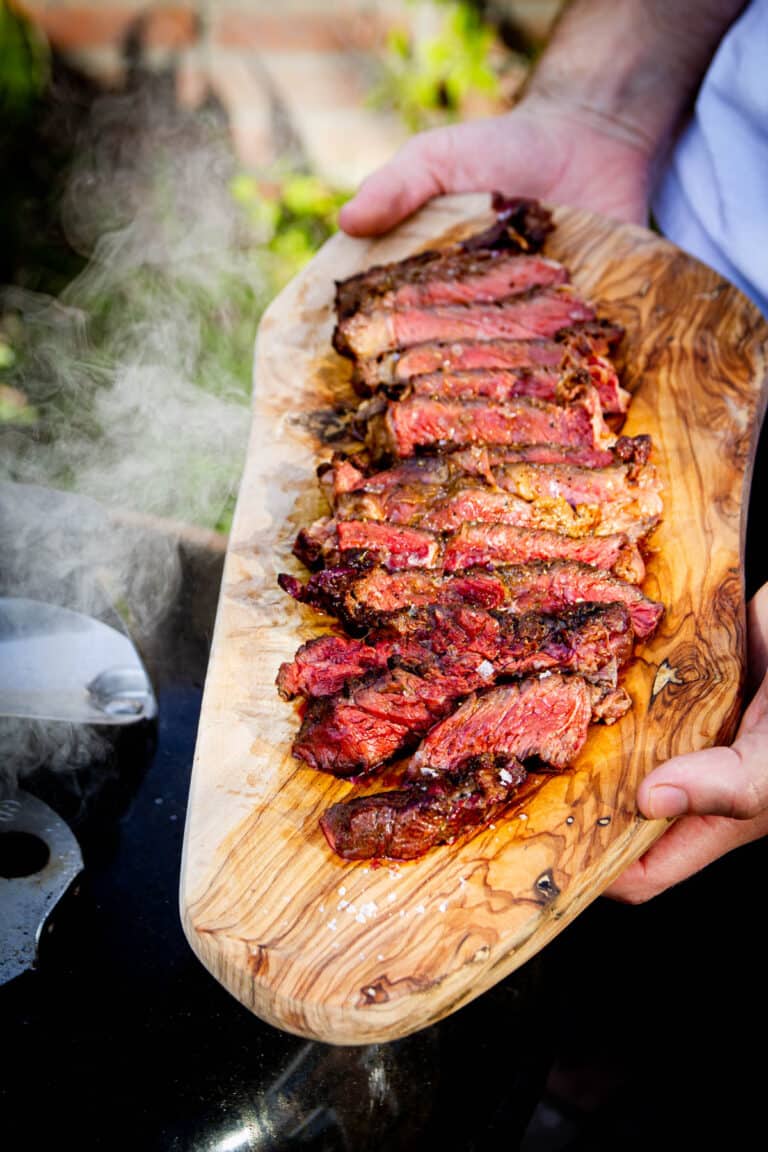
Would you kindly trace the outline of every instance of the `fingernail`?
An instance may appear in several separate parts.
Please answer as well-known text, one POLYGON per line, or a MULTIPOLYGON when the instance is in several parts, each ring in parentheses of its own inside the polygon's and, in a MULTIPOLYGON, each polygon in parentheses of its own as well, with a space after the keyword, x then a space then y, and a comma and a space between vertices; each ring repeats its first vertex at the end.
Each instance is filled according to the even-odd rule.
POLYGON ((689 808, 689 803, 687 793, 679 787, 665 784, 660 784, 652 787, 649 796, 649 815, 654 818, 670 818, 685 814, 689 808))

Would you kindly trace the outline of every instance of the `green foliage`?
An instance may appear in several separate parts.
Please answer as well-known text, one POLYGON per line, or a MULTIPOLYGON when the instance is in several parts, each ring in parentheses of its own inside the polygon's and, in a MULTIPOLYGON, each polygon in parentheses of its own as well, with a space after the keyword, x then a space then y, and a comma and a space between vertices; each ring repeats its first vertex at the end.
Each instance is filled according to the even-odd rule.
POLYGON ((232 181, 231 188, 233 197, 242 208, 248 223, 255 255, 260 259, 274 291, 279 291, 312 257, 319 248, 338 228, 338 212, 350 194, 332 187, 315 175, 303 173, 292 173, 272 181, 260 181, 251 175, 241 174, 232 181))
POLYGON ((459 2, 447 5, 448 9, 438 36, 421 40, 401 29, 394 30, 389 37, 384 62, 384 78, 370 97, 375 104, 396 109, 411 130, 417 131, 429 126, 437 118, 451 120, 459 118, 467 99, 475 93, 495 98, 499 89, 498 76, 489 60, 496 40, 495 30, 485 23, 471 3, 459 2))
POLYGON ((5 0, 0 0, 0 112, 3 116, 27 114, 44 90, 48 79, 50 62, 47 44, 34 25, 5 0))
POLYGON ((15 426, 34 425, 38 419, 38 413, 30 403, 26 393, 19 388, 13 386, 10 382, 17 357, 10 340, 0 331, 0 426, 15 426))
MULTIPOLYGON (((91 445, 92 452, 107 451, 114 427, 103 424, 103 410, 111 411, 110 394, 120 376, 134 367, 167 366, 193 388, 246 408, 251 399, 253 347, 257 326, 266 306, 337 228, 337 215, 346 195, 312 175, 292 173, 265 183, 243 172, 233 179, 228 189, 240 211, 240 230, 235 243, 225 251, 200 251, 192 262, 168 260, 127 262, 119 271, 108 262, 106 276, 93 263, 60 294, 56 302, 38 314, 34 306, 18 314, 9 306, 0 320, 0 429, 23 431, 44 457, 46 482, 63 490, 76 486, 77 445, 91 445)), ((230 529, 242 461, 222 452, 208 450, 203 440, 179 462, 173 485, 190 521, 224 532, 230 529), (229 493, 222 503, 194 499, 206 491, 229 493)), ((164 196, 161 180, 160 197, 164 236, 174 235, 181 222, 175 219, 173 197, 164 196)), ((13 479, 13 453, 8 453, 5 465, 13 479)))

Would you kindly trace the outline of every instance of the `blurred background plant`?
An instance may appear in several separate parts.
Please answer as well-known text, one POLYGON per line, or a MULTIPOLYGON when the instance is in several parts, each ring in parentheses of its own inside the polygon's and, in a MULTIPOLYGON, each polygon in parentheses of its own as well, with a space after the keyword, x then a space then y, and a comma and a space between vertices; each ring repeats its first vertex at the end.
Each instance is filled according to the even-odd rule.
POLYGON ((381 78, 371 91, 370 100, 373 105, 395 109, 412 132, 475 116, 496 114, 509 107, 517 94, 538 46, 536 40, 522 34, 507 5, 496 6, 476 0, 439 0, 425 5, 417 0, 407 0, 416 11, 412 22, 394 27, 389 33, 382 55, 381 78))
POLYGON ((338 228, 338 212, 351 193, 333 186, 313 173, 290 172, 281 176, 276 173, 265 179, 242 171, 232 181, 230 187, 235 201, 242 209, 250 231, 249 242, 260 255, 273 290, 278 291, 292 279, 338 228))
MULTIPOLYGON (((302 148, 288 148, 269 165, 246 165, 236 151, 228 109, 211 93, 193 108, 180 102, 176 64, 149 66, 133 42, 121 81, 104 84, 50 44, 37 25, 7 0, 0 0, 0 395, 0 479, 80 491, 118 505, 228 532, 246 449, 254 337, 265 307, 337 229, 338 210, 352 191, 314 169, 302 148)), ((407 133, 432 124, 502 109, 512 100, 532 50, 502 12, 468 0, 403 1, 411 20, 398 22, 373 49, 368 106, 391 109, 405 124, 407 133)))
POLYGON ((37 99, 42 95, 49 80, 50 54, 47 42, 35 25, 14 9, 4 0, 0 0, 0 112, 4 120, 10 117, 29 115, 37 99))

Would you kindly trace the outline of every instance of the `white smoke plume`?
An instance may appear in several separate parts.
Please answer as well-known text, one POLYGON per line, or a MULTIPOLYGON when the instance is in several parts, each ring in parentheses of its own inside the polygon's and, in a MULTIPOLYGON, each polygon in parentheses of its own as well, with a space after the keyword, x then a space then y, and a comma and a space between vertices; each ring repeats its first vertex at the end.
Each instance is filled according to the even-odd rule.
MULTIPOLYGON (((239 480, 248 435, 250 366, 241 351, 249 345, 270 290, 252 247, 242 244, 241 223, 228 185, 237 168, 224 119, 215 109, 181 112, 156 80, 132 92, 99 97, 79 146, 62 201, 62 219, 69 243, 87 258, 83 272, 55 299, 10 286, 0 287, 0 314, 12 320, 24 346, 15 383, 37 403, 62 416, 47 432, 35 424, 3 427, 0 442, 0 594, 37 598, 95 615, 118 611, 134 639, 150 636, 161 623, 179 590, 180 564, 173 523, 214 527, 231 501, 239 480)), ((40 760, 52 752, 37 732, 32 743, 40 760)), ((0 743, 7 765, 15 758, 0 730, 0 743)))

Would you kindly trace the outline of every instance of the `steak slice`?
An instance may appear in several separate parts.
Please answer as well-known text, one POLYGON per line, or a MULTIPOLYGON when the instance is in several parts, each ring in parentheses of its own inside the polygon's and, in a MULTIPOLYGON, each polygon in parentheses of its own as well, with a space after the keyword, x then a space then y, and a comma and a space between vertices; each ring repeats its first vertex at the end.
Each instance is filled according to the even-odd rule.
POLYGON ((511 525, 494 523, 490 524, 463 524, 456 533, 448 538, 442 554, 443 570, 449 574, 477 567, 495 567, 558 559, 576 560, 615 574, 633 584, 641 583, 645 575, 645 565, 638 547, 623 533, 595 536, 570 537, 560 532, 544 529, 523 528, 511 525))
MULTIPOLYGON (((371 520, 322 521, 318 532, 323 538, 320 554, 312 548, 310 568, 351 563, 364 570, 378 563, 391 572, 411 568, 433 569, 451 573, 472 568, 491 568, 537 560, 572 559, 613 572, 632 583, 641 583, 645 574, 645 565, 639 548, 626 533, 572 536, 556 530, 501 523, 462 523, 456 532, 448 536, 422 529, 409 528, 371 520), (327 532, 327 523, 336 525, 335 536, 327 532)), ((313 531, 313 526, 299 533, 293 552, 301 559, 307 555, 306 541, 313 531)))
POLYGON ((595 310, 568 287, 538 290, 491 304, 455 305, 446 304, 427 308, 412 308, 404 312, 376 308, 370 312, 357 312, 336 324, 333 335, 333 347, 342 355, 352 359, 376 356, 382 353, 433 341, 445 342, 475 340, 551 338, 563 329, 580 322, 595 320, 595 310))
POLYGON ((442 566, 442 549, 440 539, 432 532, 375 521, 341 520, 336 523, 336 550, 342 560, 361 559, 365 562, 370 558, 392 570, 400 570, 404 568, 436 568, 442 566))
MULTIPOLYGON (((519 253, 537 253, 553 228, 552 213, 536 200, 518 197, 513 200, 494 191, 492 205, 497 218, 492 226, 466 237, 463 241, 424 251, 389 264, 377 264, 355 275, 336 281, 335 305, 337 314, 343 319, 401 288, 419 287, 430 281, 457 281, 457 287, 461 290, 461 281, 486 273, 490 264, 504 265, 519 260, 519 253)), ((551 260, 546 261, 562 271, 557 274, 568 280, 568 270, 551 260)))
POLYGON ((331 849, 345 859, 388 858, 402 860, 420 857, 433 847, 454 841, 464 830, 480 828, 504 810, 528 775, 519 762, 506 758, 498 762, 491 756, 483 756, 466 765, 461 772, 447 773, 440 779, 367 796, 357 797, 333 805, 320 817, 320 826, 331 849))
POLYGON ((526 653, 536 653, 535 670, 542 671, 553 667, 572 666, 575 659, 581 673, 604 680, 631 657, 634 636, 628 611, 622 603, 575 606, 556 618, 533 613, 522 617, 509 612, 491 612, 459 603, 402 612, 361 639, 331 634, 314 638, 299 647, 293 661, 282 664, 276 680, 283 699, 335 696, 347 683, 387 667, 403 666, 423 674, 436 663, 445 671, 469 664, 472 675, 485 660, 497 671, 484 665, 480 670, 479 686, 494 675, 520 671, 518 664, 508 665, 507 660, 518 661, 526 653))
POLYGON ((336 284, 335 308, 338 319, 343 321, 359 312, 369 312, 375 309, 400 310, 449 304, 491 303, 534 288, 554 286, 566 283, 569 279, 568 271, 561 263, 538 255, 525 255, 506 250, 481 249, 473 251, 458 247, 444 251, 434 250, 422 253, 393 265, 376 266, 336 284))
POLYGON ((389 403, 384 414, 373 417, 369 422, 367 442, 375 459, 383 462, 410 456, 426 448, 443 450, 478 444, 509 446, 553 443, 590 448, 611 446, 616 438, 605 423, 596 393, 592 388, 586 388, 568 404, 559 404, 523 397, 501 404, 480 401, 459 403, 412 396, 402 401, 389 403))
POLYGON ((506 341, 430 342, 414 345, 404 350, 384 353, 377 357, 360 359, 356 364, 354 378, 358 391, 364 394, 376 391, 380 388, 407 384, 415 377, 443 372, 483 371, 497 369, 518 370, 525 367, 559 369, 564 357, 563 345, 554 340, 536 339, 506 341))
POLYGON ((450 454, 447 458, 452 474, 460 474, 482 476, 490 485, 496 485, 496 470, 506 464, 522 463, 539 464, 572 464, 578 467, 591 468, 603 468, 620 463, 642 466, 649 461, 652 448, 651 436, 645 434, 629 437, 620 435, 610 447, 594 447, 580 445, 538 444, 514 446, 490 446, 478 445, 460 449, 450 454))
MULTIPOLYGON (((497 524, 555 531, 565 535, 580 536, 596 532, 600 525, 601 511, 595 506, 572 507, 564 501, 529 502, 514 494, 488 488, 478 484, 458 484, 450 494, 434 501, 428 511, 419 513, 415 521, 422 526, 440 533, 456 533, 465 523, 497 524)), ((409 517, 408 523, 414 521, 413 506, 392 503, 394 517, 405 512, 409 517)))
MULTIPOLYGON (((503 524, 524 528, 540 528, 572 536, 623 534, 634 543, 648 536, 656 526, 662 513, 661 486, 655 469, 650 465, 612 465, 603 469, 590 469, 564 464, 518 464, 499 465, 488 478, 454 475, 450 464, 429 469, 393 470, 336 496, 334 509, 337 521, 366 520, 412 526, 440 533, 454 533, 467 523, 503 524), (437 478, 443 483, 426 483, 437 478), (394 482, 402 476, 403 484, 394 482)), ((324 538, 331 549, 335 542, 321 522, 311 532, 324 538)))
POLYGON ((514 566, 503 570, 509 606, 516 611, 558 612, 571 605, 584 602, 595 603, 618 601, 625 604, 629 612, 635 634, 638 639, 647 639, 656 630, 664 611, 663 605, 650 599, 637 587, 617 577, 576 561, 554 561, 549 563, 538 563, 514 566))
POLYGON ((599 364, 610 364, 610 357, 623 335, 623 330, 602 320, 569 326, 556 333, 554 339, 533 338, 506 340, 428 341, 397 350, 356 359, 352 382, 361 394, 369 394, 384 386, 407 384, 413 377, 441 371, 459 372, 492 369, 518 369, 524 367, 561 368, 567 355, 577 363, 588 365, 595 361, 599 364))
MULTIPOLYGON (((576 670, 613 689, 619 668, 631 656, 633 636, 629 614, 622 604, 582 606, 553 617, 534 613, 520 616, 508 612, 495 614, 459 604, 422 613, 414 630, 404 615, 404 634, 398 634, 397 623, 369 636, 368 643, 380 653, 376 660, 394 664, 379 674, 361 681, 349 680, 344 691, 330 698, 312 697, 293 745, 293 754, 317 769, 346 777, 368 772, 409 749, 464 697, 501 677, 558 669, 576 670)), ((306 681, 314 649, 303 647, 298 667, 281 669, 279 680, 286 687, 295 688, 306 681)), ((328 664, 328 646, 319 645, 318 659, 322 669, 328 664)))
POLYGON ((544 677, 527 677, 519 681, 473 694, 454 712, 431 730, 414 756, 409 771, 414 776, 441 776, 461 769, 462 765, 480 754, 524 762, 534 758, 551 768, 562 770, 571 765, 585 744, 592 717, 594 690, 581 676, 553 673, 544 677))
POLYGON ((605 504, 630 501, 639 503, 645 496, 649 502, 637 510, 639 516, 660 515, 662 506, 659 496, 661 488, 657 472, 652 465, 632 466, 625 464, 614 464, 608 467, 588 469, 568 463, 536 464, 524 462, 510 462, 499 466, 495 473, 495 482, 506 491, 513 492, 528 500, 543 498, 562 498, 573 504, 605 504))
POLYGON ((289 700, 298 696, 319 697, 335 695, 350 680, 386 666, 389 653, 381 645, 375 646, 358 639, 330 634, 313 638, 298 649, 292 662, 284 662, 280 667, 276 680, 279 693, 283 699, 289 700))
POLYGON ((481 399, 503 402, 521 396, 527 396, 552 402, 557 399, 557 385, 561 375, 557 369, 524 367, 516 370, 503 369, 459 372, 437 372, 412 378, 403 394, 436 399, 463 401, 481 399))
POLYGON ((651 439, 647 434, 631 437, 619 436, 611 448, 596 448, 578 445, 538 444, 509 447, 476 445, 439 455, 404 458, 388 469, 371 471, 364 452, 348 458, 344 453, 335 453, 331 460, 320 465, 318 471, 321 486, 331 507, 335 509, 338 496, 354 492, 385 493, 399 485, 434 484, 447 485, 451 480, 464 476, 480 477, 493 487, 497 485, 495 472, 501 465, 519 463, 552 464, 571 464, 587 468, 604 468, 617 463, 640 465, 647 463, 651 452, 651 439))
POLYGON ((574 560, 557 560, 500 567, 494 571, 470 570, 460 574, 444 575, 439 572, 416 569, 392 574, 379 565, 364 573, 352 565, 328 569, 315 574, 304 585, 294 577, 284 574, 278 578, 281 587, 296 599, 341 620, 349 629, 357 630, 383 623, 387 616, 405 609, 459 601, 491 610, 506 607, 516 612, 558 613, 576 604, 622 602, 628 607, 636 636, 641 640, 653 634, 663 615, 663 605, 649 598, 636 586, 609 573, 574 560))
MULTIPOLYGON (((371 301, 392 292, 402 286, 419 286, 431 280, 461 280, 483 273, 489 263, 497 262, 503 266, 507 260, 518 260, 520 253, 537 253, 553 228, 551 212, 535 200, 527 198, 508 198, 498 192, 492 195, 492 206, 497 219, 491 227, 471 235, 463 241, 425 251, 392 263, 376 265, 336 283, 335 305, 339 318, 344 318, 369 305, 371 301)), ((547 261, 562 270, 562 275, 568 275, 563 266, 547 261)))
MULTIPOLYGON (((563 378, 562 369, 526 366, 515 370, 505 369, 492 369, 456 372, 444 371, 413 377, 405 388, 399 390, 401 394, 449 400, 469 401, 483 398, 502 403, 516 397, 527 396, 552 402, 559 399, 559 386, 563 378)), ((629 405, 629 394, 620 385, 615 370, 611 368, 588 374, 588 379, 595 387, 603 412, 610 415, 625 414, 629 405)))

